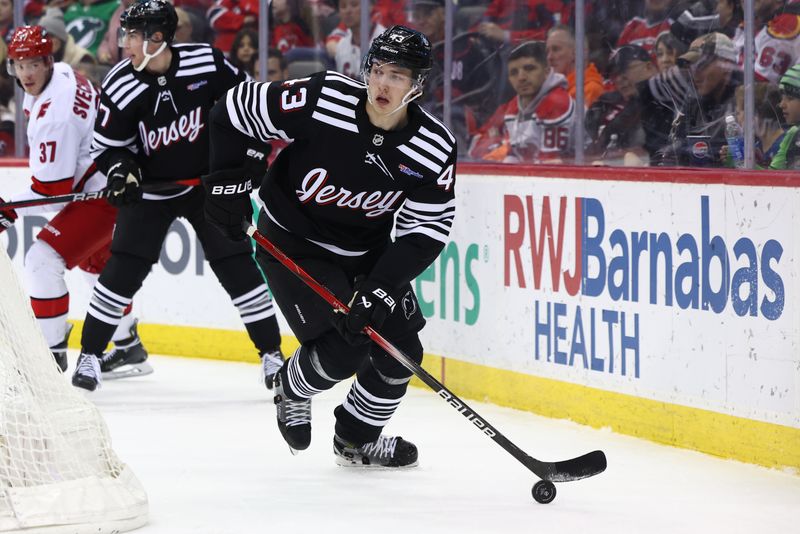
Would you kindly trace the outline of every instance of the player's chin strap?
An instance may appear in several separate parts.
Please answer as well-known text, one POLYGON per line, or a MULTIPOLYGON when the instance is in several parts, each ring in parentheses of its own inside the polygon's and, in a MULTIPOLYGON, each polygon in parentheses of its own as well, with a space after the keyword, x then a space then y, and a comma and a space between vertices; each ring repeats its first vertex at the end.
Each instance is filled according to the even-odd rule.
MULTIPOLYGON (((391 115, 402 109, 414 100, 420 97, 423 93, 422 89, 417 85, 415 84, 403 97, 399 106, 392 111, 386 116, 391 115)), ((370 93, 367 91, 368 101, 374 108, 375 106, 370 93)))
POLYGON ((142 46, 142 50, 144 55, 144 59, 139 66, 134 68, 137 72, 141 72, 147 65, 151 59, 157 56, 165 50, 168 44, 166 41, 162 41, 161 45, 155 53, 151 54, 147 54, 147 47, 150 40, 143 40, 142 46))

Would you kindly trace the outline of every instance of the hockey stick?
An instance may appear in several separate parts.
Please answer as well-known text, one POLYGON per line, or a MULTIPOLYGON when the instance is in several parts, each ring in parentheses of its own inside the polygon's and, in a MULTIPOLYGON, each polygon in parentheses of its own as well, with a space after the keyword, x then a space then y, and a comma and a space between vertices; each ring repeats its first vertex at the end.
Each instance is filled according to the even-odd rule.
MULTIPOLYGON (((493 440, 542 480, 553 482, 567 482, 594 476, 604 471, 607 465, 605 454, 598 450, 586 454, 582 456, 559 462, 544 462, 531 457, 519 448, 457 396, 432 376, 408 356, 388 341, 375 330, 368 326, 363 330, 370 339, 414 374, 483 433, 493 440)), ((246 232, 260 246, 303 281, 336 310, 347 313, 350 309, 343 303, 327 288, 318 282, 264 236, 253 226, 245 222, 244 227, 246 232)))
MULTIPOLYGON (((4 203, 0 203, 0 210, 25 208, 37 206, 102 199, 110 197, 112 192, 106 189, 90 192, 75 192, 63 195, 45 197, 4 203)), ((200 180, 196 178, 169 182, 160 182, 149 184, 143 184, 143 188, 144 192, 154 192, 161 191, 173 188, 177 186, 195 186, 200 185, 200 180)))

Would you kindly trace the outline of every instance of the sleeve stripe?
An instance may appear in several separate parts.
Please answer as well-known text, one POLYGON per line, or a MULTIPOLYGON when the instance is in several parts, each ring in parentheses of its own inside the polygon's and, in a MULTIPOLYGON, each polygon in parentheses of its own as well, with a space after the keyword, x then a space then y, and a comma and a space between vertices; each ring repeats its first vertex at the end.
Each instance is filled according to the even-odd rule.
POLYGON ((285 132, 275 126, 270 117, 270 111, 267 102, 268 88, 269 84, 256 83, 255 85, 258 90, 258 101, 254 110, 262 109, 264 112, 263 118, 266 123, 267 128, 272 134, 277 136, 286 141, 291 140, 285 132))
POLYGON ((70 177, 57 180, 47 181, 41 181, 35 177, 32 177, 32 181, 31 190, 35 193, 44 196, 56 196, 70 193, 72 190, 74 179, 70 177))
POLYGON ((314 111, 312 114, 312 118, 324 123, 329 124, 338 128, 351 132, 358 133, 358 127, 353 123, 342 120, 314 111))
POLYGON ((108 138, 102 135, 95 131, 93 135, 93 140, 99 143, 109 147, 124 147, 131 144, 135 143, 137 136, 132 136, 131 138, 123 140, 116 140, 108 138))
POLYGON ((147 85, 141 84, 138 88, 129 94, 128 97, 118 104, 118 108, 121 110, 125 108, 130 102, 147 89, 147 85))
POLYGON ((428 228, 433 229, 439 228, 447 234, 449 232, 452 225, 452 218, 448 222, 439 222, 433 221, 402 224, 398 224, 397 228, 400 229, 407 230, 418 227, 424 227, 428 228))
POLYGON ((450 140, 452 144, 455 144, 456 140, 450 132, 448 128, 438 119, 431 114, 426 110, 423 107, 418 108, 436 124, 441 127, 450 140))
POLYGON ((398 229, 396 232, 396 237, 400 238, 414 233, 419 234, 425 235, 437 241, 447 244, 447 238, 449 234, 443 234, 440 232, 423 227, 417 227, 410 230, 402 230, 398 229))
POLYGON ((329 96, 341 101, 346 102, 354 106, 357 105, 359 100, 358 97, 351 95, 347 95, 341 92, 329 87, 323 87, 321 91, 323 95, 329 96))
POLYGON ((442 167, 424 156, 405 145, 401 145, 396 148, 402 152, 412 159, 426 167, 436 173, 440 173, 442 171, 442 167))
POLYGON ((212 64, 198 67, 190 69, 180 69, 176 72, 175 77, 184 77, 193 76, 198 74, 215 72, 217 70, 215 65, 212 60, 212 64))
POLYGON ((205 54, 198 57, 193 57, 186 59, 182 58, 181 57, 179 61, 180 67, 186 67, 194 65, 212 63, 213 65, 214 59, 213 55, 209 52, 205 54))
POLYGON ((365 89, 366 85, 356 82, 356 81, 332 71, 327 71, 325 79, 327 81, 335 81, 343 83, 359 89, 365 89))
POLYGON ((321 98, 319 98, 317 103, 318 107, 331 111, 350 118, 355 119, 356 117, 355 110, 351 109, 321 98))
POLYGON ((429 138, 439 144, 444 150, 448 152, 452 152, 453 146, 447 143, 444 138, 433 132, 424 127, 420 127, 419 133, 429 138))
POLYGON ((111 98, 117 90, 118 90, 120 86, 134 80, 133 74, 128 74, 121 77, 104 90, 111 98))
POLYGON ((252 129, 258 133, 258 137, 263 141, 270 139, 270 132, 265 123, 259 119, 258 112, 258 100, 257 95, 258 89, 254 83, 241 85, 240 100, 242 113, 250 125, 252 129))
POLYGON ((404 208, 415 210, 438 213, 451 208, 455 209, 455 198, 443 204, 438 204, 424 203, 410 200, 406 198, 404 208))
POLYGON ((407 209, 405 206, 398 216, 398 220, 403 219, 425 221, 434 221, 443 220, 449 218, 453 218, 455 210, 451 209, 443 212, 437 215, 424 215, 407 209))
POLYGON ((205 46, 194 50, 179 50, 179 58, 183 59, 189 57, 206 55, 213 56, 212 48, 205 46))
POLYGON ((431 144, 427 142, 416 136, 415 136, 410 139, 410 143, 424 150, 438 159, 443 163, 447 162, 448 155, 435 147, 431 144))

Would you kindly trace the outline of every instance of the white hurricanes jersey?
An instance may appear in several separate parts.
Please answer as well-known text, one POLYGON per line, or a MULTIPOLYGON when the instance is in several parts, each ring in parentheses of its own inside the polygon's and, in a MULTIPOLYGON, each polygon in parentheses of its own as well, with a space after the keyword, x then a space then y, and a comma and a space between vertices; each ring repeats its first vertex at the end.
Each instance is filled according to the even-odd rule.
POLYGON ((75 72, 67 63, 59 62, 54 65, 53 77, 41 94, 35 97, 25 93, 23 105, 24 113, 28 117, 27 138, 30 149, 29 162, 32 183, 30 189, 13 196, 14 200, 69 194, 74 191, 94 191, 104 188, 107 180, 96 168, 89 152, 93 135, 98 95, 97 91, 85 77, 75 72))
MULTIPOLYGON (((354 42, 352 30, 348 28, 344 36, 338 41, 336 49, 335 58, 336 68, 337 72, 344 74, 349 77, 356 79, 360 79, 361 70, 362 56, 360 46, 360 42, 354 42)), ((379 35, 387 29, 379 24, 375 24, 370 40, 370 43, 379 35)))

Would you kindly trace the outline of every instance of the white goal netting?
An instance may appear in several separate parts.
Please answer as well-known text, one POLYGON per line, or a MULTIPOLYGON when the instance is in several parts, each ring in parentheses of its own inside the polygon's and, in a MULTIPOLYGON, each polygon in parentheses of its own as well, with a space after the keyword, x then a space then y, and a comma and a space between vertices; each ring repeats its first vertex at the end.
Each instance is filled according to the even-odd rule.
POLYGON ((61 374, 39 329, 4 246, 0 245, 0 533, 14 532, 55 534, 104 533, 124 532, 138 527, 147 522, 148 505, 146 493, 130 469, 119 460, 112 449, 107 428, 96 407, 68 383, 68 377, 61 374))

